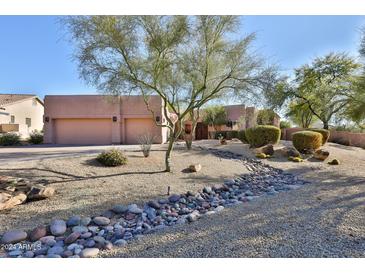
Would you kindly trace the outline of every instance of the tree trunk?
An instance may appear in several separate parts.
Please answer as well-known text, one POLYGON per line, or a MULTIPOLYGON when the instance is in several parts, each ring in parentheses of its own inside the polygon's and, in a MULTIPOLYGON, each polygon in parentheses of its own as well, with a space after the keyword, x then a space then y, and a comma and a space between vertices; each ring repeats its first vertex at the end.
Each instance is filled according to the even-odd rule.
POLYGON ((171 153, 173 149, 173 147, 175 140, 174 130, 173 129, 171 130, 170 128, 170 133, 168 147, 165 156, 165 171, 167 172, 171 172, 171 153))
POLYGON ((186 136, 185 141, 187 149, 187 150, 191 150, 192 146, 192 135, 190 134, 186 136))
POLYGON ((328 121, 323 121, 323 129, 327 129, 328 130, 329 129, 329 125, 328 121))

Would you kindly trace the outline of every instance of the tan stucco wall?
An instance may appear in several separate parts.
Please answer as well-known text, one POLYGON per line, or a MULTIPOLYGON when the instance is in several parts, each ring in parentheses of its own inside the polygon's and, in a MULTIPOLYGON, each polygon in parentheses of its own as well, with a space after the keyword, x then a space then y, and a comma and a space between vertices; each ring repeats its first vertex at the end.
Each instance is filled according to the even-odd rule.
POLYGON ((43 129, 43 119, 44 107, 39 101, 34 98, 30 98, 20 102, 18 102, 8 105, 1 107, 6 109, 0 111, 3 113, 9 113, 9 115, 0 114, 0 124, 9 124, 11 121, 11 115, 15 115, 15 124, 19 124, 19 132, 22 138, 27 138, 33 130, 39 130, 39 131, 43 129), (26 118, 31 118, 31 127, 26 126, 26 118), (33 102, 37 102, 34 106, 33 102))
MULTIPOLYGON (((131 140, 136 132, 126 131, 126 119, 136 118, 145 119, 147 124, 153 119, 152 113, 147 108, 142 97, 138 96, 124 96, 116 97, 97 95, 67 95, 63 96, 45 96, 45 115, 50 121, 45 123, 45 143, 55 143, 55 129, 57 126, 57 120, 69 118, 76 119, 97 119, 106 118, 111 120, 111 135, 112 143, 124 143, 127 139, 131 140), (113 116, 117 117, 117 121, 112 121, 113 116)), ((162 111, 162 100, 157 96, 151 96, 149 100, 150 107, 154 111, 156 116, 160 116, 161 122, 163 118, 162 111)), ((88 137, 81 135, 74 135, 75 144, 83 143, 93 143, 93 140, 99 141, 97 134, 93 135, 92 134, 88 137), (86 138, 90 138, 88 141, 86 138)), ((157 142, 161 143, 166 141, 166 129, 154 125, 154 130, 157 142)), ((63 125, 63 130, 68 132, 72 135, 73 126, 67 129, 67 125, 63 125)))

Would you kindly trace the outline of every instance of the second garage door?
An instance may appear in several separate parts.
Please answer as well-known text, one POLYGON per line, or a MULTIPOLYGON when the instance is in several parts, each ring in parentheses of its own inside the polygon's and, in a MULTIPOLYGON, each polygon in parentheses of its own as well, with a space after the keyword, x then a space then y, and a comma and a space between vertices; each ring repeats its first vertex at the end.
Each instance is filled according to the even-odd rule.
POLYGON ((139 136, 149 133, 156 137, 157 137, 155 141, 157 141, 159 136, 160 129, 159 127, 155 125, 154 121, 152 119, 144 118, 128 118, 130 119, 125 119, 125 143, 128 144, 138 144, 138 140, 139 136))
POLYGON ((60 144, 90 145, 107 145, 112 143, 112 131, 111 126, 112 124, 111 119, 56 119, 54 124, 55 128, 55 143, 60 144))

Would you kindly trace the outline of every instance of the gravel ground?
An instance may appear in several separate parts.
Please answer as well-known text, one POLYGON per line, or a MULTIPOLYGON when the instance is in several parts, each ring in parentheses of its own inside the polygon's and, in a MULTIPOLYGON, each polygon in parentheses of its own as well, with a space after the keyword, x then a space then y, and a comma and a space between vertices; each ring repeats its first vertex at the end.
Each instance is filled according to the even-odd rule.
POLYGON ((95 155, 67 158, 35 160, 1 165, 0 174, 16 176, 33 180, 47 179, 50 185, 56 189, 56 195, 50 199, 43 200, 20 205, 8 211, 1 211, 0 216, 0 233, 10 229, 30 229, 39 224, 48 223, 55 217, 66 219, 72 215, 93 216, 111 208, 116 204, 142 203, 151 199, 166 197, 167 191, 167 185, 171 187, 171 193, 183 193, 189 190, 194 191, 202 189, 206 185, 222 183, 225 178, 234 178, 249 171, 241 164, 230 160, 218 158, 207 152, 198 149, 189 152, 185 150, 176 150, 173 154, 173 173, 164 173, 164 151, 152 151, 149 158, 144 158, 141 152, 126 151, 129 163, 125 166, 108 168, 100 166, 95 160, 95 155), (189 173, 184 170, 192 163, 199 163, 203 166, 199 173, 189 173))
MULTIPOLYGON (((248 203, 231 207, 187 225, 178 225, 146 236, 129 244, 125 247, 101 252, 100 257, 365 257, 365 150, 333 144, 327 144, 325 148, 332 154, 329 159, 336 158, 343 163, 338 166, 330 166, 326 163, 309 160, 302 163, 292 163, 280 157, 262 161, 276 167, 297 174, 301 178, 313 182, 298 189, 287 192, 282 192, 274 196, 265 196, 248 203)), ((155 172, 163 169, 162 152, 154 152, 154 157, 143 159, 137 153, 129 152, 130 166, 118 171, 100 167, 89 157, 29 162, 30 170, 19 172, 24 176, 39 178, 47 174, 50 179, 61 181, 53 184, 60 191, 56 198, 31 204, 19 206, 5 215, 0 215, 1 229, 14 228, 29 228, 43 220, 48 221, 55 216, 64 218, 73 214, 92 215, 109 208, 116 203, 128 203, 132 201, 140 201, 162 196, 167 185, 171 185, 174 193, 200 189, 205 185, 248 172, 239 162, 218 158, 203 151, 195 150, 191 153, 179 150, 175 154, 175 172, 171 174, 155 172), (181 171, 189 164, 198 161, 203 164, 203 171, 198 174, 189 174, 181 171), (148 171, 146 176, 141 176, 141 171, 146 171, 146 166, 150 167, 152 171, 148 171), (141 178, 147 178, 146 182, 140 182, 141 178), (146 159, 152 162, 145 166, 146 159), (68 174, 63 174, 66 169, 68 174)), ((254 157, 247 145, 232 141, 226 146, 216 146, 217 141, 202 141, 195 144, 202 147, 226 150, 249 157, 254 157)), ((23 162, 18 168, 25 168, 23 162)))
MULTIPOLYGON (((126 247, 102 253, 103 257, 365 257, 365 151, 360 148, 347 147, 330 143, 325 146, 331 153, 331 158, 336 157, 342 161, 341 166, 330 166, 325 163, 310 161, 302 163, 292 163, 280 158, 265 160, 269 164, 300 175, 299 177, 313 182, 293 191, 281 193, 275 196, 263 197, 252 202, 227 209, 212 216, 208 216, 192 224, 174 227, 145 237, 140 241, 131 244, 126 247)), ((196 144, 205 147, 214 147, 253 157, 247 146, 234 142, 226 146, 215 147, 214 142, 200 142, 196 144)))

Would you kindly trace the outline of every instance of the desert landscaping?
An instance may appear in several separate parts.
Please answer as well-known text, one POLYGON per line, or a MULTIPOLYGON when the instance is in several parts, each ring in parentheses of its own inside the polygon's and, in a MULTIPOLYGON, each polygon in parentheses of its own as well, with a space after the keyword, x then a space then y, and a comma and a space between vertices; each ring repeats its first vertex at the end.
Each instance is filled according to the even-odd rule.
MULTIPOLYGON (((178 235, 187 233, 191 226, 215 227, 217 223, 243 222, 244 226, 251 227, 259 218, 249 225, 245 223, 253 210, 258 214, 268 214, 267 210, 289 210, 291 218, 278 220, 293 228, 300 217, 298 209, 303 206, 309 212, 326 211, 326 215, 340 214, 340 222, 335 224, 335 233, 351 234, 354 241, 360 241, 363 233, 363 220, 354 218, 354 214, 364 209, 364 196, 355 193, 363 193, 365 170, 365 156, 362 148, 348 147, 327 142, 323 147, 330 155, 326 161, 320 161, 310 157, 301 162, 293 162, 281 154, 284 147, 291 148, 291 141, 282 141, 274 146, 272 158, 258 159, 256 150, 234 138, 222 146, 218 140, 195 141, 191 151, 185 149, 183 143, 178 143, 173 155, 174 162, 173 171, 169 173, 163 172, 163 145, 152 148, 149 157, 144 157, 140 151, 124 151, 128 161, 126 165, 115 167, 103 167, 96 159, 96 154, 67 158, 68 157, 29 160, 1 166, 2 175, 22 178, 27 182, 40 183, 55 190, 55 195, 46 199, 25 202, 9 210, 2 211, 1 220, 4 239, 7 231, 29 231, 25 234, 49 247, 30 253, 23 253, 16 250, 9 256, 45 256, 51 257, 94 256, 130 257, 148 256, 201 256, 193 248, 200 248, 195 245, 178 254, 175 245, 180 242, 178 235), (344 214, 340 208, 323 208, 327 199, 337 199, 341 202, 353 202, 357 205, 344 214), (329 165, 327 161, 335 157, 342 160, 340 165, 329 165), (200 165, 202 169, 194 172, 188 169, 191 164, 200 165), (316 206, 304 198, 310 194, 315 201, 316 206), (166 254, 164 247, 165 242, 172 242, 166 254), (141 251, 150 246, 148 253, 141 251), (58 235, 55 230, 62 229, 58 235), (292 209, 287 203, 293 203, 292 209), (67 242, 66 252, 63 247, 67 242)), ((230 255, 235 256, 258 256, 254 251, 270 239, 259 239, 257 243, 241 242, 249 248, 230 255)), ((210 229, 193 230, 197 239, 204 239, 210 229)), ((249 230, 233 229, 235 237, 241 237, 249 230)), ((260 256, 282 256, 280 252, 270 253, 267 249, 260 256)), ((329 250, 328 256, 340 256, 344 251, 329 250)), ((221 243, 222 251, 216 252, 214 256, 224 256, 225 243, 221 243)), ((294 244, 292 255, 310 256, 296 252, 299 247, 294 244)), ((355 249, 348 252, 350 256, 361 256, 355 249)), ((311 229, 317 230, 322 221, 318 221, 311 229)), ((228 233, 224 230, 218 233, 228 233)))

